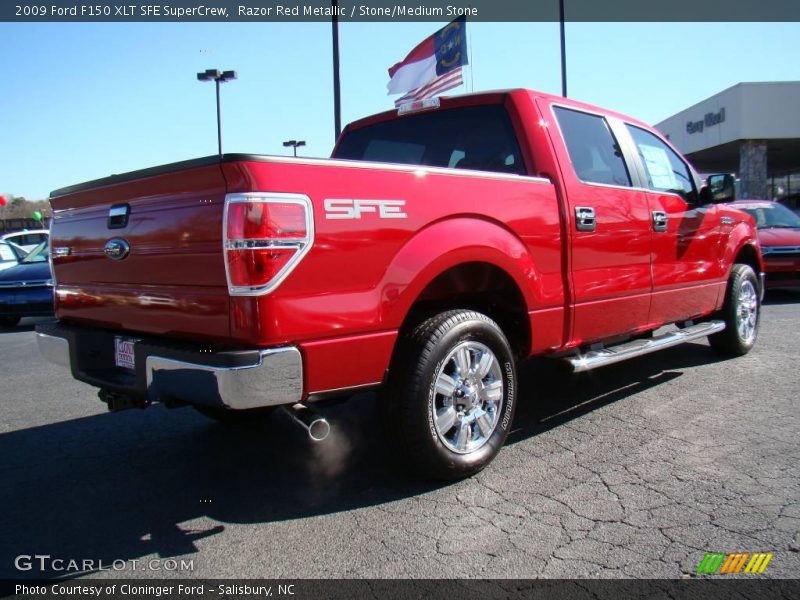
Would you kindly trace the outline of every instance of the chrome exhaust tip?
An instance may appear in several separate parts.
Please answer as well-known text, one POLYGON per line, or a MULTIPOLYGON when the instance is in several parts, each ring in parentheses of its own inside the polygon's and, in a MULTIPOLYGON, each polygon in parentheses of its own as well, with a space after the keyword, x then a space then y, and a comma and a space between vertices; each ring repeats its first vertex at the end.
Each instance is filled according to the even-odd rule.
POLYGON ((304 428, 313 442, 320 442, 326 439, 330 432, 330 426, 328 421, 313 409, 301 403, 297 403, 291 406, 282 406, 283 411, 295 422, 304 428))

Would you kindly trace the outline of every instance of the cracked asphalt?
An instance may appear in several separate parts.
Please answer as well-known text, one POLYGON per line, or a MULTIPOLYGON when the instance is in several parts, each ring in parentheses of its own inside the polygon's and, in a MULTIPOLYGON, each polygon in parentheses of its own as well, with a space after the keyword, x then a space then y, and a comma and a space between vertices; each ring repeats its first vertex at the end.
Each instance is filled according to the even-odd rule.
POLYGON ((679 578, 692 576, 706 552, 774 552, 765 575, 738 575, 742 578, 796 578, 800 572, 800 428, 798 360, 800 353, 800 293, 774 293, 764 307, 759 343, 748 356, 722 361, 701 341, 578 376, 565 374, 549 361, 532 361, 520 367, 519 406, 511 438, 495 462, 476 477, 449 485, 420 482, 386 465, 402 460, 378 427, 373 394, 364 394, 328 409, 334 432, 327 441, 313 446, 281 413, 237 428, 219 425, 186 408, 107 413, 93 390, 38 357, 31 322, 0 332, 0 532, 0 578, 76 576, 50 567, 21 572, 14 568, 14 558, 25 553, 117 564, 123 571, 88 569, 84 577, 435 578, 679 578), (164 570, 165 559, 192 561, 191 571, 164 570))

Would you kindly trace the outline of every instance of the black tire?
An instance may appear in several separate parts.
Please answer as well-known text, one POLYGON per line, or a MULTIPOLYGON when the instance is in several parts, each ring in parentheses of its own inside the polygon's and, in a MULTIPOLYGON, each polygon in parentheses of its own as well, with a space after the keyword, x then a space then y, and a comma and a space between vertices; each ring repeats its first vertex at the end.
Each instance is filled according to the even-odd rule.
POLYGON ((0 327, 9 328, 16 327, 19 323, 22 317, 0 317, 0 327))
POLYGON ((516 405, 516 365, 507 339, 496 323, 483 314, 466 310, 451 310, 430 318, 402 337, 392 364, 384 400, 390 403, 385 414, 388 419, 389 440, 399 440, 399 456, 426 476, 441 480, 452 480, 473 475, 490 463, 502 448, 511 426, 516 405))
POLYGON ((754 270, 747 264, 736 264, 732 267, 723 308, 717 316, 725 322, 726 327, 723 331, 709 336, 709 342, 712 348, 721 355, 734 357, 746 354, 751 350, 757 340, 760 312, 759 285, 754 270))
POLYGON ((244 410, 233 410, 220 407, 214 407, 202 405, 191 405, 195 410, 204 416, 225 425, 239 425, 257 423, 271 413, 274 408, 268 407, 244 410))

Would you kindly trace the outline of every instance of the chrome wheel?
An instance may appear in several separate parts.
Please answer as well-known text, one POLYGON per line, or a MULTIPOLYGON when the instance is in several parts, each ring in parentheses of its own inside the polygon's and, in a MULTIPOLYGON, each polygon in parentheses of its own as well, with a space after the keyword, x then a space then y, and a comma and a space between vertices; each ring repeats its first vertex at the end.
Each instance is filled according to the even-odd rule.
POLYGON ((498 425, 503 399, 503 376, 499 361, 493 352, 484 344, 474 341, 467 341, 456 346, 441 363, 435 379, 435 392, 433 421, 438 438, 449 450, 461 454, 467 454, 476 451, 485 445, 498 425))
POLYGON ((749 280, 745 280, 741 284, 737 298, 735 311, 737 331, 742 341, 748 344, 754 340, 756 332, 758 313, 758 295, 754 286, 749 280))

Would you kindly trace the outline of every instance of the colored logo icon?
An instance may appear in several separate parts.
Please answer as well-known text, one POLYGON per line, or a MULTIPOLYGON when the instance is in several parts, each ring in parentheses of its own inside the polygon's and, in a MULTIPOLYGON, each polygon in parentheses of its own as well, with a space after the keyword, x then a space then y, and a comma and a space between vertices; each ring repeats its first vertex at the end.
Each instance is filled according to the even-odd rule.
POLYGON ((742 573, 763 574, 767 566, 773 557, 773 553, 746 553, 707 553, 697 568, 697 574, 737 574, 742 573))

